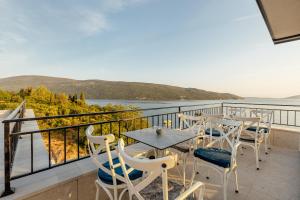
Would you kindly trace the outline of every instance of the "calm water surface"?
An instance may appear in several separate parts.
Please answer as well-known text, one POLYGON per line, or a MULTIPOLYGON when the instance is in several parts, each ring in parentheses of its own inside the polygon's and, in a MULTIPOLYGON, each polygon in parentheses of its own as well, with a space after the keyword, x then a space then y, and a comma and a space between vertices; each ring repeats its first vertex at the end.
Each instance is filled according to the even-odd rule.
MULTIPOLYGON (((102 106, 109 104, 116 105, 133 105, 143 109, 152 108, 169 107, 176 106, 176 108, 145 111, 143 113, 144 116, 149 116, 170 113, 178 112, 178 106, 189 105, 211 104, 216 103, 226 102, 245 103, 267 104, 286 105, 296 105, 294 106, 253 106, 259 108, 264 108, 276 110, 274 112, 274 123, 282 124, 286 124, 293 125, 288 127, 293 127, 297 126, 300 127, 300 99, 278 99, 256 98, 246 98, 242 100, 209 100, 187 101, 153 101, 131 100, 114 100, 90 99, 86 101, 90 104, 96 104, 102 106)), ((200 107, 190 107, 185 109, 197 109, 200 107)), ((246 107, 248 106, 242 105, 246 107)))
POLYGON ((179 101, 157 101, 129 100, 121 100, 99 99, 89 99, 86 101, 90 104, 94 104, 102 106, 109 104, 116 105, 133 105, 142 108, 148 108, 165 107, 174 106, 191 105, 204 104, 208 104, 224 102, 232 102, 251 103, 268 104, 289 105, 299 105, 300 107, 300 99, 278 99, 258 98, 246 98, 242 100, 193 100, 187 101, 183 100, 179 101))

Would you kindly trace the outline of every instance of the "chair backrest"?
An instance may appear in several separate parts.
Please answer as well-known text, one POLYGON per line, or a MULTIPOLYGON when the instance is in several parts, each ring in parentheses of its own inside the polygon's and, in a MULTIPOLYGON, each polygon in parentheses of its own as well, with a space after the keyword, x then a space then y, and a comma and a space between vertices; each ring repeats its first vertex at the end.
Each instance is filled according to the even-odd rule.
POLYGON ((233 116, 243 117, 246 117, 246 112, 245 108, 235 107, 230 107, 228 110, 227 116, 228 115, 232 117, 233 116))
POLYGON ((124 178, 115 173, 114 166, 110 149, 110 144, 114 142, 115 140, 115 136, 111 134, 100 136, 96 136, 92 135, 92 134, 94 130, 93 126, 89 126, 86 130, 86 134, 88 143, 88 147, 90 156, 97 167, 104 171, 106 173, 111 175, 113 179, 113 184, 117 186, 117 179, 122 180, 120 181, 124 180, 124 178), (99 158, 99 154, 104 151, 106 151, 107 160, 108 160, 111 169, 107 169, 107 168, 103 166, 103 162, 100 162, 99 158))
POLYGON ((259 117, 233 117, 232 119, 239 121, 241 121, 243 126, 241 134, 241 136, 242 138, 245 134, 247 137, 254 138, 255 140, 256 143, 258 141, 256 140, 263 137, 263 134, 259 134, 260 131, 264 131, 261 129, 260 128, 260 124, 261 118, 259 117))
POLYGON ((143 159, 132 157, 124 151, 124 142, 121 138, 118 143, 118 150, 117 148, 119 158, 122 168, 125 179, 130 195, 134 195, 140 200, 144 200, 144 198, 140 195, 140 191, 146 187, 158 177, 162 174, 162 184, 163 194, 164 200, 168 199, 168 180, 167 171, 172 168, 176 166, 177 160, 177 155, 170 156, 154 159, 143 159), (128 175, 133 169, 142 171, 147 172, 147 175, 141 182, 133 184, 130 179, 128 175))
POLYGON ((224 119, 217 119, 219 120, 215 120, 216 127, 214 128, 217 129, 221 134, 221 136, 207 145, 207 147, 211 147, 215 144, 221 141, 223 141, 225 140, 230 148, 232 155, 231 159, 234 161, 236 161, 236 157, 237 149, 240 144, 240 142, 239 141, 243 125, 242 126, 242 122, 234 120, 224 119))
POLYGON ((198 134, 202 127, 204 122, 204 117, 200 116, 184 115, 186 114, 180 113, 179 112, 178 117, 180 121, 179 129, 182 130, 186 129, 191 130, 192 130, 197 134, 198 134))
POLYGON ((266 127, 269 127, 267 128, 271 129, 272 121, 273 123, 274 112, 270 110, 267 110, 261 109, 259 110, 251 110, 250 112, 250 116, 260 117, 260 123, 266 127))
POLYGON ((218 124, 215 122, 219 121, 219 120, 224 118, 224 115, 222 114, 214 114, 216 115, 207 114, 203 113, 202 115, 204 118, 204 128, 207 129, 207 128, 211 129, 217 127, 218 124))

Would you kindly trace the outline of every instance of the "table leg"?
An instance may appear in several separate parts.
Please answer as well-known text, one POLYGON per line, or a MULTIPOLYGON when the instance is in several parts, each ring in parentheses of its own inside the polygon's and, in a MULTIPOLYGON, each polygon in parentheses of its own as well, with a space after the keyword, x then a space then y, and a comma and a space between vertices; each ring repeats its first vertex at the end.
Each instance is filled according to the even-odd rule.
MULTIPOLYGON (((165 149, 166 150, 161 150, 155 149, 157 157, 158 158, 164 157, 167 156, 167 150, 165 149)), ((175 187, 171 185, 169 183, 168 186, 168 191, 170 191, 175 187)), ((159 187, 163 188, 162 185, 159 187)))

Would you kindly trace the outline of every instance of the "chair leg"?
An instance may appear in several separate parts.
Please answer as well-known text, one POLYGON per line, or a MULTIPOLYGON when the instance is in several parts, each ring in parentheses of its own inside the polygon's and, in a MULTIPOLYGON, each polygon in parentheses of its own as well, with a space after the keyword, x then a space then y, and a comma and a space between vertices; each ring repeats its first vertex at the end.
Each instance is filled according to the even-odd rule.
POLYGON ((162 183, 163 195, 163 199, 167 199, 166 200, 168 199, 168 177, 167 170, 164 169, 162 173, 162 183))
POLYGON ((111 190, 109 190, 109 189, 105 187, 100 184, 100 181, 96 180, 95 182, 96 186, 96 198, 94 199, 99 200, 100 200, 99 198, 100 194, 100 190, 99 192, 100 187, 102 188, 105 193, 106 193, 110 200, 114 200, 114 198, 112 194, 111 195, 111 190))
POLYGON ((264 140, 264 142, 265 154, 268 155, 268 143, 267 145, 268 141, 268 135, 265 135, 264 140))
POLYGON ((241 156, 245 155, 244 154, 243 146, 240 146, 237 150, 237 154, 239 149, 240 153, 241 151, 241 156))
POLYGON ((255 151, 256 166, 256 169, 259 170, 259 150, 256 146, 254 151, 255 151))
POLYGON ((184 159, 183 157, 183 185, 185 188, 186 184, 186 169, 187 155, 183 155, 184 159))
POLYGON ((268 140, 269 144, 268 149, 271 150, 271 139, 269 134, 268 140))
POLYGON ((259 143, 257 150, 258 148, 258 161, 261 162, 262 161, 261 158, 260 151, 261 153, 260 149, 260 145, 259 143))
POLYGON ((197 167, 197 162, 195 158, 193 158, 193 170, 191 180, 190 186, 191 185, 193 184, 197 171, 196 173, 197 167))
POLYGON ((210 174, 208 169, 207 171, 206 175, 207 173, 206 179, 209 180, 210 178, 210 174))
POLYGON ((234 169, 235 179, 235 185, 236 183, 235 187, 236 185, 235 192, 235 193, 239 193, 238 181, 238 177, 237 168, 234 169))
POLYGON ((243 146, 240 147, 242 148, 239 148, 241 152, 241 155, 244 155, 243 146))
POLYGON ((226 200, 227 200, 227 174, 228 173, 224 172, 223 179, 223 199, 226 200))
POLYGON ((268 140, 268 150, 272 149, 271 148, 270 145, 271 147, 271 142, 270 133, 268 133, 268 138, 267 136, 268 140))
POLYGON ((127 192, 128 192, 128 191, 127 187, 126 189, 124 189, 121 193, 119 197, 119 200, 122 200, 123 195, 127 192))
POLYGON ((96 188, 96 195, 95 200, 99 200, 99 187, 97 183, 98 182, 95 182, 96 188))
POLYGON ((199 200, 203 200, 204 198, 205 186, 203 185, 200 189, 198 196, 199 194, 198 199, 199 200))
POLYGON ((114 199, 118 200, 116 199, 118 199, 118 192, 117 188, 114 188, 114 199))

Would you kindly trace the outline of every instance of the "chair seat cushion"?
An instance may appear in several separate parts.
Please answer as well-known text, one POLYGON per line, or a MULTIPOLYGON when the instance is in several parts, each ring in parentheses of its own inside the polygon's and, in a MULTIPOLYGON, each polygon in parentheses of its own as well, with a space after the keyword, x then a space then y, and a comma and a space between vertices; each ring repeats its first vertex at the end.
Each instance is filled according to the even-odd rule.
POLYGON ((194 156, 199 158, 210 163, 212 163, 221 167, 225 168, 229 168, 231 165, 231 152, 222 149, 214 148, 198 148, 198 149, 194 151, 194 156))
MULTIPOLYGON (((98 172, 98 176, 100 180, 107 184, 113 184, 113 180, 111 175, 109 174, 108 174, 101 169, 99 168, 98 172)), ((143 176, 143 172, 138 170, 133 170, 129 173, 129 177, 131 180, 135 180, 143 176)), ((124 177, 124 175, 121 166, 120 166, 116 168, 115 169, 115 173, 123 177, 124 177)), ((110 170, 110 166, 108 161, 103 164, 103 166, 106 168, 110 170)), ((119 163, 119 159, 118 158, 114 158, 113 160, 113 164, 117 164, 119 163)), ((123 184, 123 182, 117 179, 117 184, 123 184)), ((127 169, 131 168, 130 167, 126 165, 127 169)))
MULTIPOLYGON (((162 177, 158 177, 150 184, 140 192, 141 196, 143 196, 144 199, 148 200, 163 200, 162 180, 161 178, 162 177)), ((168 185, 170 189, 168 192, 169 199, 171 200, 175 199, 183 192, 184 192, 184 186, 174 181, 168 180, 168 185)), ((193 198, 191 194, 190 196, 186 198, 188 200, 192 200, 193 198)), ((137 199, 134 195, 133 198, 135 200, 137 199)))
MULTIPOLYGON (((212 129, 212 136, 215 137, 220 137, 221 135, 220 131, 216 130, 217 129, 212 129)), ((207 129, 206 128, 205 133, 206 135, 210 135, 211 130, 209 129, 211 128, 207 129)))
MULTIPOLYGON (((251 131, 256 132, 257 128, 256 126, 251 126, 246 129, 249 131, 251 131)), ((268 133, 269 131, 269 129, 265 127, 259 127, 259 132, 262 130, 264 130, 264 133, 268 133)))

